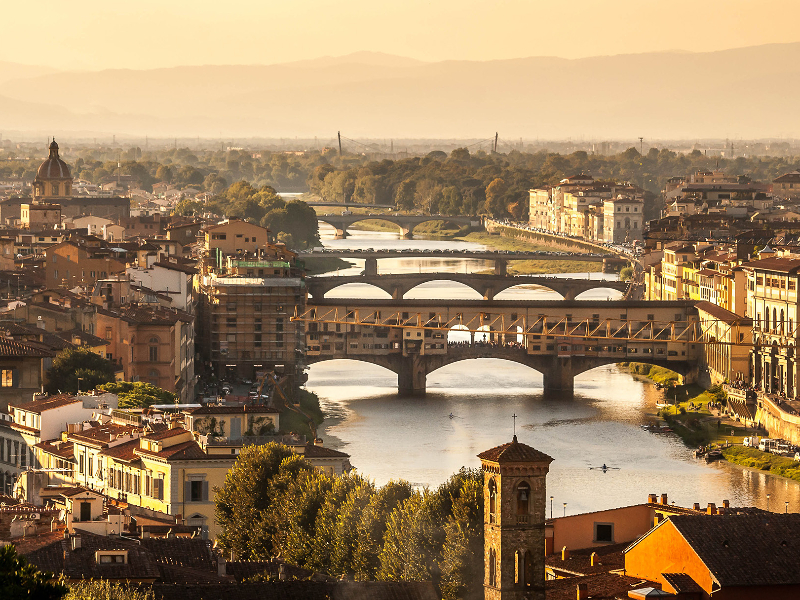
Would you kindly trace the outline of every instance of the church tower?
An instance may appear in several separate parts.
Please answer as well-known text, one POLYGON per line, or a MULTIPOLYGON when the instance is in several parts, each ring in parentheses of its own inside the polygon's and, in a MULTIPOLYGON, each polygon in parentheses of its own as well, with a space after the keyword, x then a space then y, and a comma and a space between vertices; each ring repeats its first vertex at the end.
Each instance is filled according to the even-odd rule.
POLYGON ((69 167, 59 156, 59 148, 54 139, 49 147, 49 156, 39 167, 33 182, 33 197, 35 202, 45 203, 72 198, 73 179, 69 167))
POLYGON ((484 600, 545 600, 544 580, 545 552, 544 534, 546 499, 546 478, 552 458, 528 445, 519 443, 515 434, 512 441, 479 454, 484 475, 484 600))

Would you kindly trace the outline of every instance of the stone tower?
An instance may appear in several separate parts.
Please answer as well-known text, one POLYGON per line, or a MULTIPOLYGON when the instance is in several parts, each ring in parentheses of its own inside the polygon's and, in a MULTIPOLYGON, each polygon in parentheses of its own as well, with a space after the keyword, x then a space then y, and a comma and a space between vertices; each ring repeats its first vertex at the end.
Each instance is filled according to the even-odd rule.
POLYGON ((484 600, 545 600, 544 580, 545 552, 544 532, 546 500, 546 478, 552 458, 528 445, 519 443, 515 434, 512 441, 479 454, 484 475, 484 600))

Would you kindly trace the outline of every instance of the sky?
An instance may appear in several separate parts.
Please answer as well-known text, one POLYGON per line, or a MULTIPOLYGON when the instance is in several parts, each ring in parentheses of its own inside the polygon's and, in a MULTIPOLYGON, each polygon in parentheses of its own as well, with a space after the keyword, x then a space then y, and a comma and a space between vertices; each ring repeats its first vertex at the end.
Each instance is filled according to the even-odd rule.
POLYGON ((142 69, 205 64, 269 64, 365 51, 383 52, 427 61, 508 59, 535 56, 557 56, 565 58, 675 50, 710 51, 763 44, 800 42, 800 0, 243 0, 137 0, 131 3, 114 0, 41 0, 37 1, 5 0, 2 13, 5 26, 0 41, 0 60, 62 69, 91 70, 114 68, 142 69))

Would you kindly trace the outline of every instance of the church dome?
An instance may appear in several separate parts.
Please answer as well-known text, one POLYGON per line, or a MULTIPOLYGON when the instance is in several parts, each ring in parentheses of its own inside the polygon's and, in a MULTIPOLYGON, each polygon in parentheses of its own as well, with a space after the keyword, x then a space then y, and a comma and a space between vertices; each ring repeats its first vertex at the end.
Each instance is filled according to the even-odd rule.
POLYGON ((37 171, 36 180, 42 181, 56 179, 72 179, 71 173, 68 165, 58 156, 58 144, 53 140, 49 147, 49 156, 40 166, 37 171))

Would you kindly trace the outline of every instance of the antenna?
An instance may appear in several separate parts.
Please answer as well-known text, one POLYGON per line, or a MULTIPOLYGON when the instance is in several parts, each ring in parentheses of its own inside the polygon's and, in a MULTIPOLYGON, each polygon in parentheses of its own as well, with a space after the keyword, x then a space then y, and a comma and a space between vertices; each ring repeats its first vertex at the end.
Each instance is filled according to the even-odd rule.
POLYGON ((342 151, 341 134, 339 130, 337 133, 338 138, 339 154, 340 158, 342 155, 342 151))
POLYGON ((496 132, 494 140, 494 144, 493 151, 495 153, 497 153, 498 141, 498 132, 496 132))
POLYGON ((643 153, 643 137, 638 137, 638 138, 640 142, 640 155, 644 154, 643 153))

